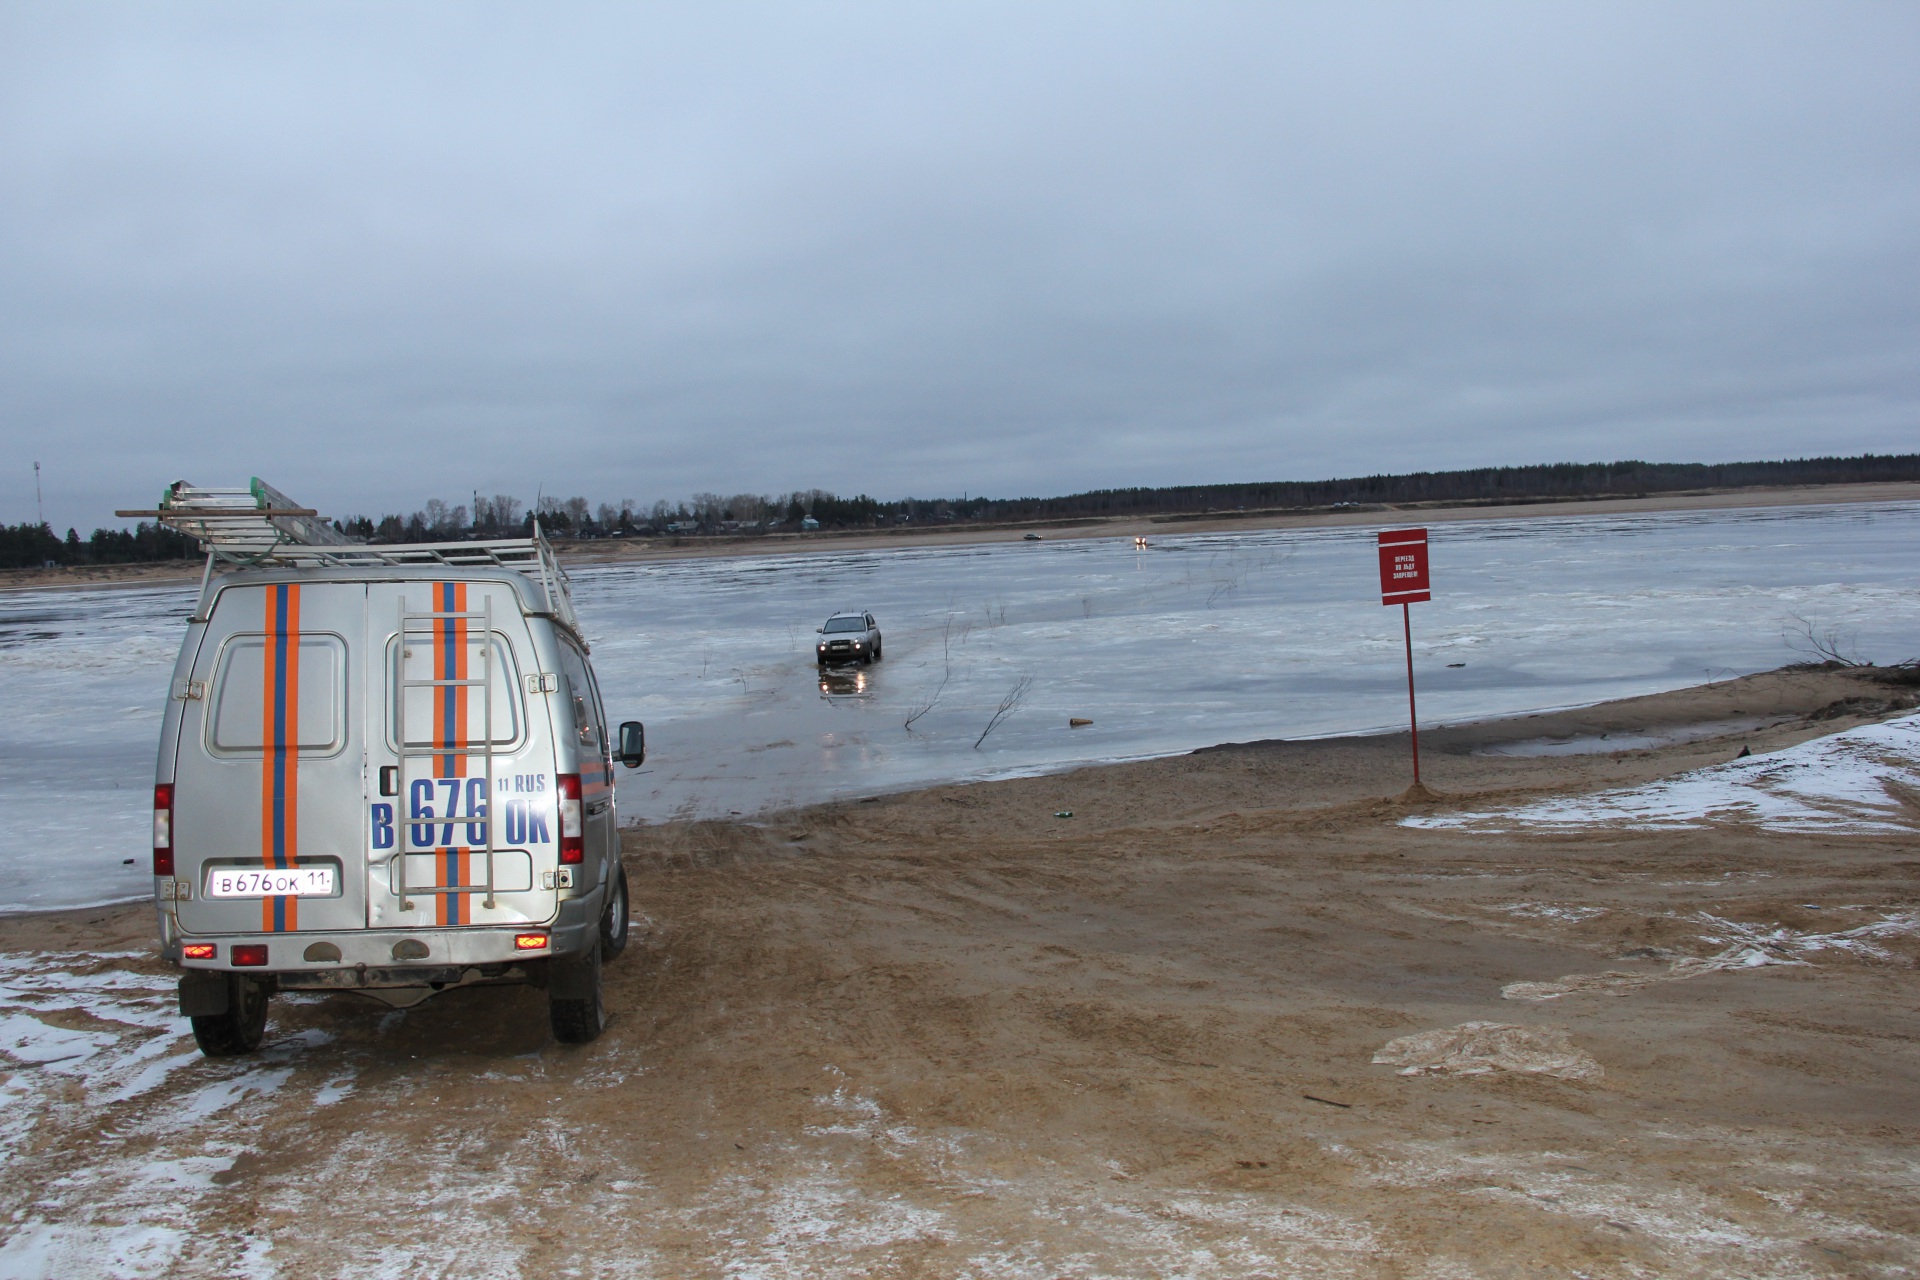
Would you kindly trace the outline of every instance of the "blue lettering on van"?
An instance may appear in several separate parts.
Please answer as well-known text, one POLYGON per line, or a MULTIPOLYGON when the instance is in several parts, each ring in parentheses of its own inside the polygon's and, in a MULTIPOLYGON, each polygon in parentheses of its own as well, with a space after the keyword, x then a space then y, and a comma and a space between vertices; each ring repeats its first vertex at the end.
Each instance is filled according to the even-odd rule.
POLYGON ((505 802, 505 832, 507 843, 516 846, 551 843, 547 809, 543 803, 521 799, 513 799, 505 802))
POLYGON ((418 778, 409 785, 409 840, 413 848, 445 847, 454 845, 456 827, 463 828, 467 846, 483 846, 487 843, 486 820, 488 813, 486 780, 482 778, 418 778), (444 793, 443 800, 437 805, 436 788, 444 793), (440 822, 422 821, 439 818, 440 822))
MULTIPOLYGON (((432 779, 418 777, 410 785, 410 819, 432 818, 437 816, 434 804, 434 783, 432 779)), ((422 824, 416 821, 410 825, 409 836, 411 846, 417 848, 434 848, 435 826, 431 823, 422 824)))
POLYGON ((371 807, 371 824, 372 828, 371 847, 376 850, 393 849, 395 836, 394 829, 394 807, 389 803, 373 803, 371 807))
POLYGON ((466 790, 466 809, 469 820, 465 825, 467 844, 471 846, 485 846, 488 841, 486 818, 488 814, 487 779, 482 777, 468 778, 466 790))
POLYGON ((547 789, 547 775, 546 774, 514 775, 510 781, 511 791, 522 794, 544 794, 547 789))

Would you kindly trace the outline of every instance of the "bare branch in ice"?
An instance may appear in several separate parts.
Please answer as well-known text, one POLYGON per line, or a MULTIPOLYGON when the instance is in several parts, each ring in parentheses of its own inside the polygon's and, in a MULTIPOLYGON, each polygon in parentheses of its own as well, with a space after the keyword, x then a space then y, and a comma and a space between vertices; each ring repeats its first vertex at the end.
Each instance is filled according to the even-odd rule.
POLYGON ((949 609, 943 629, 943 675, 941 681, 927 701, 909 714, 904 722, 903 727, 911 733, 915 722, 930 711, 939 699, 950 680, 951 672, 951 650, 952 636, 955 619, 954 615, 949 609))
POLYGON ((973 745, 976 750, 997 727, 1007 715, 1018 708, 1032 685, 1033 679, 1030 674, 1023 674, 1001 701, 979 737, 973 745))

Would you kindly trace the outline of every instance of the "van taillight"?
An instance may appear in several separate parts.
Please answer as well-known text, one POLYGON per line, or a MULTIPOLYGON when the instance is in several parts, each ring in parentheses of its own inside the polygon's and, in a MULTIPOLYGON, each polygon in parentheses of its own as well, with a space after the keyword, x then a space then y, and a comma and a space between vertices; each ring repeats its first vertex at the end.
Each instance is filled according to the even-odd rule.
POLYGON ((583 823, 581 780, 578 774, 560 774, 558 778, 560 846, 559 862, 563 864, 577 864, 583 862, 584 852, 583 823))
POLYGON ((170 876, 174 874, 174 856, 172 836, 173 784, 157 784, 154 789, 153 812, 153 874, 157 876, 170 876))

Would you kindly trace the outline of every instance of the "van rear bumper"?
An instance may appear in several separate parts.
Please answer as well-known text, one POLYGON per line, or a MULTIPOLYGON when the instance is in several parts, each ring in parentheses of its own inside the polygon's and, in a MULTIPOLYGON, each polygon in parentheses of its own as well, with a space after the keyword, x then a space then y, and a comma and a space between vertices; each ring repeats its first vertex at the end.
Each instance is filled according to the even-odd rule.
POLYGON ((403 930, 394 929, 253 934, 173 935, 166 957, 188 970, 231 971, 254 976, 339 974, 342 979, 289 985, 360 987, 419 984, 421 971, 522 964, 529 961, 579 954, 598 942, 599 894, 563 901, 556 919, 549 924, 403 930), (268 956, 264 965, 235 966, 231 960, 235 946, 266 946, 268 956), (186 942, 215 944, 217 954, 209 959, 183 958, 180 947, 186 942), (516 945, 516 935, 546 934, 547 947, 524 949, 516 945))

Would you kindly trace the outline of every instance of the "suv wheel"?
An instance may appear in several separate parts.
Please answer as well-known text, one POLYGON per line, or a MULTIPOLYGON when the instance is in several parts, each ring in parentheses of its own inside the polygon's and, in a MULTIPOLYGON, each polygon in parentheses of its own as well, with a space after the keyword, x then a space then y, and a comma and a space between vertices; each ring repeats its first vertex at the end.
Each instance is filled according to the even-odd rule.
POLYGON ((872 658, 874 662, 878 662, 882 660, 883 656, 883 648, 881 639, 877 636, 876 638, 872 653, 872 658))
POLYGON ((221 1014, 190 1017, 193 1035, 203 1055, 210 1057, 236 1056, 256 1051, 263 1040, 271 991, 267 984, 238 973, 227 974, 227 1010, 221 1014))
POLYGON ((607 907, 602 916, 600 931, 600 953, 603 960, 610 961, 618 957, 627 946, 630 932, 630 919, 627 875, 622 865, 617 870, 609 890, 607 907))
POLYGON ((578 1044, 593 1041, 604 1028, 606 1020, 602 991, 601 948, 596 943, 581 956, 555 958, 549 961, 548 982, 550 1025, 555 1039, 562 1043, 578 1044))

